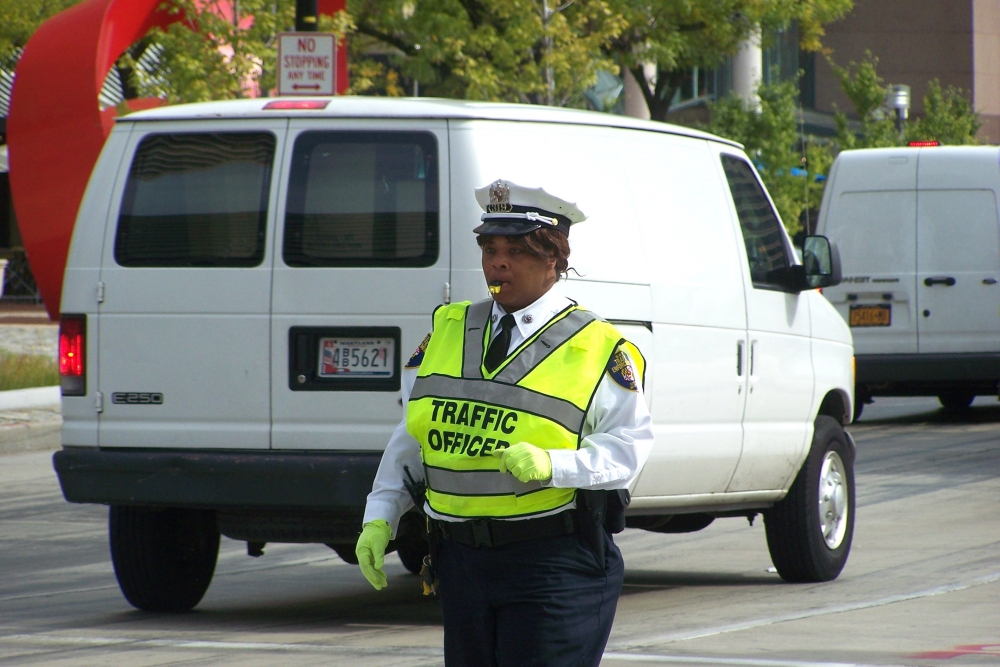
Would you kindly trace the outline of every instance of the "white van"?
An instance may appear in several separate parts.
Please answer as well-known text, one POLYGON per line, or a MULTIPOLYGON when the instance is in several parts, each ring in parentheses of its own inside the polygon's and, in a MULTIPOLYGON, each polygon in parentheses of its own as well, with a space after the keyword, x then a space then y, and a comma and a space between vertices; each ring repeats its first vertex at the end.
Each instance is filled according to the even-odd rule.
MULTIPOLYGON (((68 501, 109 504, 112 558, 124 595, 139 608, 178 610, 197 605, 212 576, 220 534, 247 542, 250 555, 260 555, 264 542, 326 543, 351 562, 363 510, 384 446, 401 416, 400 367, 430 329, 432 311, 440 302, 488 299, 473 229, 481 216, 473 189, 498 178, 539 185, 579 202, 590 218, 573 229, 571 265, 579 272, 559 289, 617 325, 647 358, 646 392, 655 424, 656 446, 634 487, 627 525, 666 533, 699 530, 718 517, 765 517, 769 547, 780 575, 794 582, 836 578, 849 553, 854 519, 853 444, 841 428, 852 414, 852 343, 847 325, 815 288, 839 280, 836 252, 819 236, 807 240, 807 268, 798 263, 769 197, 739 145, 694 130, 596 113, 527 106, 410 99, 335 98, 231 101, 154 109, 119 119, 94 170, 73 234, 61 306, 63 350, 80 351, 63 378, 63 448, 53 459, 68 501)), ((411 514, 394 544, 408 569, 418 570, 425 545, 417 514, 411 514)))
POLYGON ((818 232, 837 242, 843 257, 843 283, 823 291, 852 327, 857 355, 856 415, 873 396, 936 395, 947 409, 967 408, 976 395, 997 395, 1000 384, 1000 230, 997 203, 1000 192, 1000 147, 937 147, 846 150, 834 161, 820 210, 818 232))

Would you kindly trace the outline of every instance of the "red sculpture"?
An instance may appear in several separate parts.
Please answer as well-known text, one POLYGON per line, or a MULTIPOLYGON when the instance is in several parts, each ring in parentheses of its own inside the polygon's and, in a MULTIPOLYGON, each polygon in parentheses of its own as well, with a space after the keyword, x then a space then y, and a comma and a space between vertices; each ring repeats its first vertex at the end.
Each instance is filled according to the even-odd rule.
MULTIPOLYGON (((87 0, 56 15, 41 26, 30 39, 18 64, 7 127, 10 165, 10 182, 19 228, 34 276, 50 317, 58 319, 63 275, 77 211, 93 167, 113 124, 114 111, 99 112, 97 97, 108 71, 122 53, 155 26, 164 27, 183 18, 158 9, 163 0, 87 0)), ((338 55, 338 81, 342 83, 340 92, 346 89, 347 75, 346 48, 341 44, 338 55)), ((345 7, 346 0, 319 0, 320 14, 331 14, 345 7)))

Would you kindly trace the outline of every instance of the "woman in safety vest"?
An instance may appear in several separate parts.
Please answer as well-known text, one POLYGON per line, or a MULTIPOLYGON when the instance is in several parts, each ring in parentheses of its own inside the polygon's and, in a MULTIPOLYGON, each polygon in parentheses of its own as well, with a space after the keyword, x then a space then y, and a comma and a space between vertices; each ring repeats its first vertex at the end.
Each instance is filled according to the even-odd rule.
POLYGON ((356 550, 362 573, 377 590, 386 585, 383 556, 403 514, 414 506, 414 484, 406 479, 412 472, 425 492, 420 509, 427 514, 431 555, 425 577, 442 597, 446 665, 453 667, 599 665, 611 628, 625 573, 622 557, 610 534, 622 530, 628 485, 638 476, 653 443, 651 421, 642 393, 643 357, 614 327, 551 289, 568 268, 570 226, 587 219, 577 206, 543 191, 500 180, 475 191, 484 213, 475 233, 482 252, 482 268, 493 299, 444 305, 435 311, 433 329, 407 363, 401 380, 405 415, 388 443, 366 506, 363 529, 356 550))

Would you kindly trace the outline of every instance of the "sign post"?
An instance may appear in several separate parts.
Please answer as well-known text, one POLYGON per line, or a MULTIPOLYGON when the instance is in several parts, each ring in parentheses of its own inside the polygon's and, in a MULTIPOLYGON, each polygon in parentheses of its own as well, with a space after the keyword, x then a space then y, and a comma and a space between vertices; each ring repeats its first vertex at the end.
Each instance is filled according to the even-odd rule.
POLYGON ((297 32, 278 34, 278 94, 282 96, 292 95, 297 96, 307 95, 330 96, 336 94, 336 38, 333 34, 313 32, 297 32))

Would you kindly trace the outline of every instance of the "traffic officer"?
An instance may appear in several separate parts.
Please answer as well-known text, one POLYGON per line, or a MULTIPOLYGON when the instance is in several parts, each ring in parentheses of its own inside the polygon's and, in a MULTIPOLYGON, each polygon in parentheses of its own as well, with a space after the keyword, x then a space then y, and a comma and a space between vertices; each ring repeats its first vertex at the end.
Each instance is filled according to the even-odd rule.
POLYGON ((643 356, 613 326, 551 289, 568 269, 570 226, 587 219, 577 206, 544 191, 500 180, 475 191, 484 212, 475 233, 482 252, 482 269, 493 298, 477 303, 454 303, 435 310, 433 328, 406 365, 403 375, 404 417, 388 443, 367 502, 362 533, 356 551, 363 574, 376 589, 384 588, 383 555, 403 513, 414 505, 404 481, 411 472, 425 483, 434 570, 442 603, 446 665, 453 667, 599 665, 611 628, 625 573, 621 554, 611 538, 609 521, 622 525, 624 490, 639 474, 652 445, 651 421, 642 393, 643 356))

